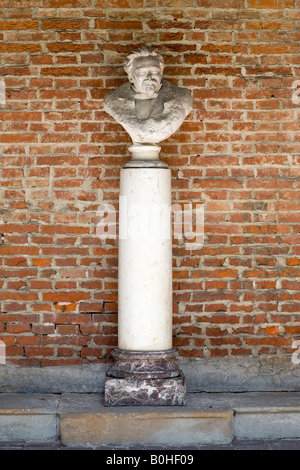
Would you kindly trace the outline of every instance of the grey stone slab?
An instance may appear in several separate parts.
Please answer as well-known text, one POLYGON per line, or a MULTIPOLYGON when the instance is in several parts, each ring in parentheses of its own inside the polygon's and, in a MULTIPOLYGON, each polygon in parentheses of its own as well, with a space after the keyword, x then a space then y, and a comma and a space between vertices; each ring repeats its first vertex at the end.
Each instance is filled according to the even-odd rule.
POLYGON ((5 414, 7 415, 0 415, 0 441, 4 442, 7 441, 52 441, 57 438, 57 419, 55 415, 39 414, 23 414, 19 415, 17 414, 11 415, 5 414))
POLYGON ((195 400, 200 408, 223 409, 227 407, 233 411, 233 434, 236 439, 269 439, 296 438, 300 437, 300 392, 249 392, 247 393, 209 393, 191 394, 191 400, 195 400))
MULTIPOLYGON (((256 412, 262 411, 269 412, 298 412, 300 411, 300 392, 248 392, 250 393, 237 394, 235 399, 234 394, 231 394, 231 402, 234 410, 239 413, 256 412)), ((225 394, 224 398, 228 397, 229 394, 225 394)))
POLYGON ((77 401, 78 396, 63 396, 59 408, 60 418, 60 431, 62 443, 67 446, 76 446, 81 445, 86 446, 109 445, 137 445, 141 444, 148 445, 187 445, 202 443, 226 444, 232 441, 231 424, 232 414, 230 410, 215 411, 198 409, 194 402, 183 407, 171 407, 167 406, 151 407, 104 407, 103 398, 99 396, 99 402, 94 396, 85 400, 77 401), (74 406, 77 402, 76 413, 74 406))
POLYGON ((260 412, 256 411, 236 414, 234 420, 234 434, 237 439, 269 439, 292 438, 300 438, 300 412, 279 410, 276 412, 269 412, 271 411, 260 412))
POLYGON ((222 407, 226 402, 228 407, 233 410, 234 415, 233 424, 233 430, 234 436, 238 439, 269 439, 296 438, 300 437, 300 392, 249 392, 251 393, 227 394, 200 394, 198 401, 204 406, 206 401, 211 401, 214 407, 222 407))
POLYGON ((186 413, 186 411, 190 412, 204 411, 202 412, 219 411, 226 411, 231 409, 230 397, 235 396, 235 394, 227 394, 223 400, 222 398, 223 394, 214 394, 190 393, 186 395, 186 405, 178 407, 163 406, 155 407, 144 406, 108 407, 104 407, 104 394, 92 394, 63 393, 58 406, 58 412, 60 416, 62 416, 76 412, 83 413, 99 412, 104 413, 111 413, 112 410, 121 415, 129 411, 134 412, 153 412, 158 413, 166 411, 170 414, 178 415, 186 413))
MULTIPOLYGON (((248 393, 187 393, 186 398, 186 406, 180 407, 158 407, 162 410, 166 409, 170 413, 183 413, 187 410, 202 411, 223 411, 230 410, 236 413, 256 412, 265 411, 271 412, 274 411, 300 412, 300 392, 250 392, 248 393)), ((75 410, 79 412, 89 412, 93 411, 110 412, 112 408, 103 406, 103 394, 83 394, 63 393, 59 403, 58 410, 60 414, 69 413, 75 410)), ((124 407, 112 407, 117 412, 122 413, 127 410, 138 410, 135 406, 124 407)), ((138 407, 138 409, 142 410, 149 411, 149 407, 138 407)), ((157 409, 156 407, 150 407, 151 411, 157 409)))
MULTIPOLYGON (((290 357, 283 358, 271 356, 272 357, 231 358, 187 358, 178 360, 178 364, 186 378, 187 392, 207 392, 211 393, 271 391, 300 391, 300 366, 292 364, 290 357)), ((17 393, 62 393, 66 392, 79 393, 103 393, 104 389, 105 377, 109 364, 90 364, 69 366, 37 367, 22 367, 9 364, 0 365, 0 392, 17 393)))
POLYGON ((121 448, 137 446, 165 446, 165 448, 204 445, 213 446, 228 445, 235 438, 241 440, 262 444, 264 440, 285 439, 300 439, 300 392, 251 392, 249 393, 188 393, 186 406, 176 407, 164 406, 154 407, 150 406, 104 407, 104 394, 65 393, 61 395, 41 394, 0 394, 0 443, 9 445, 22 443, 57 443, 61 431, 61 443, 68 447, 101 447, 121 448))
POLYGON ((62 443, 67 446, 82 445, 88 445, 113 444, 117 445, 136 444, 163 444, 182 445, 194 443, 210 443, 219 444, 231 442, 231 413, 197 413, 196 415, 184 416, 157 415, 141 413, 133 414, 128 412, 122 416, 112 412, 107 414, 97 413, 92 414, 88 413, 74 414, 62 418, 60 430, 62 443))
POLYGON ((178 363, 186 378, 187 388, 188 392, 218 392, 222 393, 231 392, 245 392, 288 391, 300 391, 300 366, 292 363, 290 357, 262 356, 257 357, 239 357, 209 358, 202 359, 198 358, 181 359, 178 363))
POLYGON ((57 410, 59 398, 52 395, 38 395, 0 394, 0 442, 13 441, 17 442, 20 441, 52 441, 57 439, 58 431, 58 423, 57 410))
POLYGON ((94 393, 90 394, 70 393, 63 393, 61 397, 58 407, 58 413, 60 417, 64 417, 66 415, 76 413, 90 413, 94 412, 97 413, 101 411, 106 409, 103 403, 103 394, 94 393))
POLYGON ((90 364, 70 366, 26 367, 17 366, 10 364, 0 365, 0 392, 6 393, 62 393, 66 392, 83 393, 91 393, 102 392, 104 388, 105 373, 108 365, 104 364, 90 364))
POLYGON ((60 399, 60 395, 48 394, 38 394, 0 393, 0 415, 7 414, 55 414, 57 410, 60 399))
POLYGON ((227 407, 235 412, 251 412, 268 411, 268 412, 285 410, 299 412, 300 410, 300 392, 248 392, 246 393, 191 393, 187 394, 189 402, 203 409, 223 409, 227 407))

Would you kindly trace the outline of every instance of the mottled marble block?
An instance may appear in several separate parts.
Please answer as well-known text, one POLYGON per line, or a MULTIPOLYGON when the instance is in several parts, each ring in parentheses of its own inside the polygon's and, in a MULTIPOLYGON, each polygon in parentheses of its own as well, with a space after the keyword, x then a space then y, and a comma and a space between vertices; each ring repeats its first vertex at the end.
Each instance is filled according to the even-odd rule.
POLYGON ((164 379, 148 379, 142 380, 111 378, 107 378, 105 384, 105 389, 104 402, 105 406, 167 406, 186 405, 186 388, 184 375, 179 377, 164 379))
POLYGON ((160 351, 128 351, 117 348, 112 352, 114 363, 111 365, 106 374, 104 397, 104 402, 105 406, 153 406, 186 405, 186 387, 184 374, 179 367, 175 364, 176 353, 175 349, 160 351))

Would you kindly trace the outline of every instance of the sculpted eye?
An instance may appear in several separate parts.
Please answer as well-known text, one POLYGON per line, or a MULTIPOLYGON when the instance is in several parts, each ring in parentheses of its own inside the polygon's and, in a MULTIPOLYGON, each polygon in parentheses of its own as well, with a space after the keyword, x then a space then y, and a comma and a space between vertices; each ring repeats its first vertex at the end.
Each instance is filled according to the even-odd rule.
POLYGON ((135 73, 140 76, 147 75, 150 73, 153 75, 159 75, 160 73, 161 72, 157 69, 151 70, 153 69, 139 69, 138 71, 137 69, 135 73))

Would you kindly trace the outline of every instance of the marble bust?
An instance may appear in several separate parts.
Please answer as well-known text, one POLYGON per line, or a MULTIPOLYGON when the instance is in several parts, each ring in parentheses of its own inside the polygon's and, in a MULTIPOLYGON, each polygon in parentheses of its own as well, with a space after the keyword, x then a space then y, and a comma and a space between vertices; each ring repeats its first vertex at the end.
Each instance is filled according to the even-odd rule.
POLYGON ((142 46, 128 55, 124 68, 128 76, 129 81, 104 97, 104 110, 114 118, 126 130, 135 146, 146 145, 155 145, 175 133, 192 109, 192 98, 188 89, 175 86, 162 78, 164 67, 163 59, 160 54, 148 47, 142 46))

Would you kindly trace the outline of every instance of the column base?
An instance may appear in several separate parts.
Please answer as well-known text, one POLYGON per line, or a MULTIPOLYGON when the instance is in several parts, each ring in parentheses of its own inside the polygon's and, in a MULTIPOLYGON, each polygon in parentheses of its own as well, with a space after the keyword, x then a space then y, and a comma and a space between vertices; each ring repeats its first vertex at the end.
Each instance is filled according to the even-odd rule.
POLYGON ((104 397, 104 406, 179 406, 186 404, 186 387, 184 374, 174 362, 176 351, 174 350, 141 352, 137 351, 125 351, 117 348, 112 352, 115 362, 108 370, 106 374, 104 397))
POLYGON ((159 155, 161 147, 155 144, 143 144, 133 143, 129 148, 129 150, 132 154, 132 159, 124 164, 123 168, 168 168, 168 165, 159 159, 159 155))

